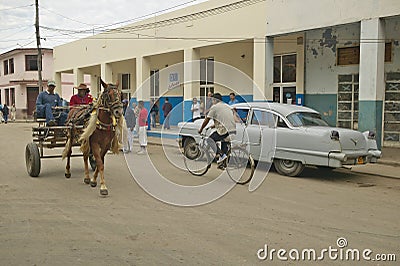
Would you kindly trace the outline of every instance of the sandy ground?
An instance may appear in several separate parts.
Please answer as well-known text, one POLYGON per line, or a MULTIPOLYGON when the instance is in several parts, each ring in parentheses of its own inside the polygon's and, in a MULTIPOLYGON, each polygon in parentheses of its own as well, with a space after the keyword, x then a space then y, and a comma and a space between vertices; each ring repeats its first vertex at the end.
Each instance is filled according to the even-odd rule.
MULTIPOLYGON (((336 240, 340 237, 346 238, 349 248, 362 250, 371 249, 375 253, 395 254, 400 261, 400 179, 353 172, 346 170, 324 171, 316 169, 306 169, 300 178, 289 178, 270 173, 259 189, 250 193, 246 186, 237 186, 222 198, 212 203, 197 207, 176 207, 158 201, 140 188, 130 174, 123 155, 106 155, 106 181, 110 193, 108 197, 100 197, 98 187, 93 189, 83 183, 83 166, 81 158, 72 158, 72 176, 69 180, 64 177, 64 163, 59 159, 42 160, 42 169, 39 178, 31 178, 26 172, 24 155, 25 145, 31 141, 31 124, 2 124, 0 128, 0 174, 0 265, 215 265, 297 265, 301 264, 344 265, 366 265, 365 261, 350 261, 330 260, 327 254, 324 260, 319 262, 281 261, 275 256, 273 260, 259 261, 256 252, 267 244, 269 248, 290 250, 312 248, 318 252, 330 246, 337 248, 336 240)), ((165 159, 160 146, 150 146, 149 152, 160 171, 173 180, 196 184, 212 177, 216 170, 210 171, 204 179, 194 178, 186 172, 171 166, 165 159)), ((371 261, 368 265, 397 265, 398 262, 384 262, 371 261)), ((146 175, 146 166, 139 173, 146 175)), ((139 162, 144 158, 134 155, 139 162)))

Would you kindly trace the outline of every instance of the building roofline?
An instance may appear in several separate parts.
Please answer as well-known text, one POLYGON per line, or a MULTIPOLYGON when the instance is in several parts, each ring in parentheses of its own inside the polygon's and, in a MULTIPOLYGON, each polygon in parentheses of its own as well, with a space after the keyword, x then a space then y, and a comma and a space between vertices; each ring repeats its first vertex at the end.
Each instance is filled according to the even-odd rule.
MULTIPOLYGON (((10 50, 4 53, 0 54, 0 58, 1 57, 11 54, 15 54, 21 52, 33 51, 37 51, 37 48, 17 48, 10 50)), ((41 48, 43 52, 44 51, 53 51, 53 49, 51 48, 41 48)))

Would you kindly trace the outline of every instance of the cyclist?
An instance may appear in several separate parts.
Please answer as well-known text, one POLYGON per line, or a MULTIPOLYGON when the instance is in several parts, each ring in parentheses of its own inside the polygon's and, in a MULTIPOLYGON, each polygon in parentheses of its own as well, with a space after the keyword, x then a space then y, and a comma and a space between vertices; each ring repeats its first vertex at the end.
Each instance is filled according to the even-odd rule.
POLYGON ((198 131, 201 134, 203 130, 207 125, 212 118, 215 124, 211 127, 216 127, 216 131, 211 134, 209 138, 216 142, 221 141, 221 148, 220 150, 217 144, 217 152, 220 156, 217 162, 219 164, 224 161, 227 157, 228 147, 230 140, 231 135, 236 134, 236 125, 234 117, 233 110, 226 104, 222 101, 222 97, 220 93, 215 93, 213 97, 213 104, 208 113, 203 123, 198 131))

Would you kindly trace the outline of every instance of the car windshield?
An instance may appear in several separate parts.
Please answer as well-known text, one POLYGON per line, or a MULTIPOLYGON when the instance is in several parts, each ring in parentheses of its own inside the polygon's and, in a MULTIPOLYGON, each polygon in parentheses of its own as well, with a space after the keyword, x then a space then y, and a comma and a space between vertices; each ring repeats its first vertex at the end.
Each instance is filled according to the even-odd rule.
POLYGON ((300 112, 296 112, 291 114, 287 116, 287 118, 291 124, 295 127, 308 126, 329 126, 321 117, 321 115, 317 113, 300 112))

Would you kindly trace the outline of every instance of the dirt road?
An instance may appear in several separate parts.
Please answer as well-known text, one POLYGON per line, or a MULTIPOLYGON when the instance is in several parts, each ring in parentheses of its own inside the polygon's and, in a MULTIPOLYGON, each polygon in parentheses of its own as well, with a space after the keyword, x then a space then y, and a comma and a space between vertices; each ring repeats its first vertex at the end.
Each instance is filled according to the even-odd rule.
MULTIPOLYGON (((72 176, 69 180, 64 177, 64 163, 59 159, 44 160, 39 178, 30 178, 26 172, 24 156, 25 145, 31 141, 31 124, 0 125, 0 173, 0 265, 194 265, 253 265, 260 262, 256 252, 268 245, 268 249, 315 249, 319 256, 321 249, 338 248, 336 241, 341 237, 347 239, 347 248, 363 250, 371 249, 373 253, 395 254, 400 261, 400 180, 350 172, 345 170, 329 172, 306 168, 301 178, 289 178, 270 173, 260 188, 250 194, 246 186, 238 186, 217 201, 198 207, 176 207, 160 202, 141 189, 129 173, 123 155, 106 155, 106 180, 110 194, 107 198, 99 196, 99 188, 93 189, 83 183, 82 158, 72 158, 72 176)), ((150 153, 163 172, 179 180, 187 179, 199 182, 186 172, 169 166, 161 152, 161 146, 149 147, 150 153)), ((324 265, 365 265, 365 261, 341 261, 330 259, 326 253, 324 260, 318 262, 324 265)), ((297 265, 303 262, 290 259, 281 262, 275 252, 273 261, 268 258, 260 264, 279 265, 297 265)), ((370 265, 396 265, 396 262, 374 262, 370 265)))

